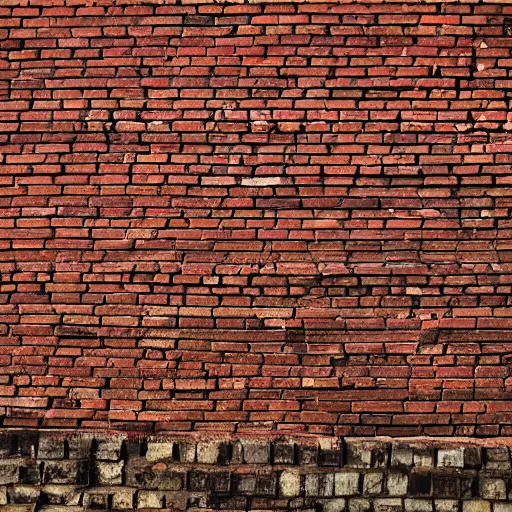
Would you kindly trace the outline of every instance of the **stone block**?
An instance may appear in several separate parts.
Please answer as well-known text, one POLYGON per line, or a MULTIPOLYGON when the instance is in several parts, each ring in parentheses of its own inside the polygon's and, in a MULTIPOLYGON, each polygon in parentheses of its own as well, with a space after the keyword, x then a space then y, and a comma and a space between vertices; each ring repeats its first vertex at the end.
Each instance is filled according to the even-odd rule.
POLYGON ((400 466, 411 467, 413 464, 413 451, 411 448, 397 447, 392 447, 391 464, 393 466, 400 466))
POLYGON ((42 432, 39 437, 39 441, 37 455, 38 460, 55 459, 60 459, 64 458, 65 450, 65 441, 63 437, 55 435, 54 433, 48 432, 42 432))
POLYGON ((230 492, 231 482, 231 473, 228 471, 217 471, 210 475, 212 491, 216 494, 224 494, 230 492))
POLYGON ((460 494, 461 498, 473 498, 475 489, 478 487, 475 483, 475 475, 461 475, 459 479, 460 483, 460 494))
POLYGON ((113 509, 133 509, 134 495, 134 489, 121 488, 116 490, 113 494, 112 499, 112 505, 113 509))
POLYGON ((386 489, 388 495, 396 497, 403 496, 407 495, 408 483, 408 477, 407 473, 395 472, 389 472, 387 476, 386 489))
POLYGON ((334 491, 336 496, 351 496, 359 494, 359 490, 360 474, 357 472, 341 472, 335 474, 335 479, 334 491))
POLYGON ((341 464, 341 452, 338 448, 338 450, 320 450, 318 457, 318 465, 324 467, 330 466, 335 467, 339 467, 341 464))
POLYGON ((68 506, 76 506, 80 504, 81 500, 82 492, 73 485, 63 485, 47 484, 42 487, 42 503, 58 504, 62 503, 68 506))
POLYGON ((512 502, 502 503, 493 503, 493 512, 512 512, 512 502))
POLYGON ((404 500, 405 510, 407 512, 433 512, 433 501, 431 500, 423 499, 407 498, 404 500))
POLYGON ((435 499, 434 504, 435 512, 459 512, 459 501, 454 499, 435 499))
POLYGON ((155 508, 157 509, 162 508, 163 502, 163 495, 161 492, 151 491, 139 491, 137 495, 137 508, 139 509, 150 508, 148 509, 155 508))
POLYGON ((376 498, 373 503, 373 508, 374 512, 404 512, 404 507, 402 501, 402 499, 398 498, 376 498))
POLYGON ((209 490, 210 486, 210 473, 202 471, 193 470, 188 472, 187 483, 188 481, 188 489, 192 491, 203 491, 205 492, 209 490))
POLYGON ((244 474, 242 475, 237 475, 236 486, 238 493, 243 494, 249 495, 254 493, 256 488, 256 479, 255 475, 251 474, 244 474))
POLYGON ((121 457, 121 451, 124 440, 124 436, 117 435, 115 436, 111 436, 98 439, 97 441, 95 453, 95 458, 100 461, 118 461, 121 457))
POLYGON ((387 468, 390 463, 390 459, 389 455, 390 451, 390 445, 387 443, 377 443, 372 450, 372 467, 377 468, 383 468, 381 469, 387 468))
POLYGON ((99 485, 118 485, 122 484, 122 474, 124 466, 124 461, 116 462, 110 462, 96 461, 96 469, 98 481, 99 485))
POLYGON ((481 477, 479 484, 480 493, 480 497, 487 499, 494 500, 505 500, 507 497, 507 493, 505 481, 502 479, 481 477))
POLYGON ((341 498, 336 498, 334 499, 326 500, 322 500, 319 502, 322 507, 322 512, 343 512, 345 509, 346 503, 345 499, 341 498))
POLYGON ((371 467, 371 462, 372 455, 371 446, 358 440, 350 440, 346 442, 347 452, 347 458, 346 465, 347 467, 362 468, 367 468, 371 467))
POLYGON ((196 447, 197 457, 197 462, 204 464, 216 464, 219 456, 219 452, 220 442, 199 442, 196 447))
POLYGON ((424 472, 419 472, 411 473, 410 477, 409 486, 409 491, 411 495, 424 495, 426 496, 431 494, 432 490, 432 474, 422 471, 424 472))
POLYGON ((167 508, 171 511, 178 511, 187 510, 187 506, 189 499, 190 494, 185 491, 177 491, 175 492, 167 492, 164 494, 167 508))
POLYGON ((92 449, 93 439, 92 435, 88 434, 75 434, 67 439, 68 446, 69 458, 72 459, 88 459, 91 455, 92 449))
POLYGON ((250 464, 269 464, 270 460, 270 444, 265 441, 252 441, 242 440, 241 443, 243 447, 243 459, 245 463, 250 464))
POLYGON ((0 432, 0 460, 4 459, 10 455, 13 447, 12 432, 0 432))
POLYGON ((41 492, 39 486, 18 485, 14 485, 8 489, 8 499, 10 503, 17 504, 26 504, 30 503, 35 504, 39 499, 41 492))
POLYGON ((265 496, 272 497, 276 496, 277 492, 277 486, 278 478, 277 473, 273 472, 268 472, 264 473, 258 473, 256 476, 256 483, 255 494, 259 496, 265 496))
POLYGON ((277 442, 273 444, 273 464, 294 464, 295 460, 295 444, 293 443, 277 442))
POLYGON ((503 471, 508 470, 511 468, 510 454, 507 446, 498 446, 498 447, 486 448, 486 463, 485 468, 491 470, 499 470, 503 471))
POLYGON ((334 491, 334 483, 335 475, 332 473, 317 473, 315 474, 307 474, 305 477, 305 488, 306 496, 322 496, 327 497, 332 496, 337 494, 334 491))
POLYGON ((9 437, 11 442, 10 451, 10 455, 19 455, 34 458, 36 457, 38 441, 38 437, 39 437, 37 432, 30 431, 19 431, 12 433, 9 437))
POLYGON ((78 471, 78 462, 75 460, 61 460, 57 461, 46 461, 44 465, 43 483, 48 484, 76 484, 76 482, 78 471))
POLYGON ((84 493, 84 506, 86 510, 91 509, 98 509, 107 510, 109 505, 109 493, 104 490, 99 488, 88 490, 88 491, 84 493))
POLYGON ((434 456, 433 449, 423 448, 413 448, 413 466, 428 468, 433 467, 434 463, 434 456))
POLYGON ((464 447, 456 447, 456 448, 444 449, 439 449, 437 455, 437 466, 440 467, 464 468, 464 447))
POLYGON ((348 501, 348 512, 370 512, 372 507, 370 500, 362 498, 353 498, 348 501))
POLYGON ((148 442, 147 444, 146 461, 153 462, 161 460, 171 460, 173 453, 173 446, 174 446, 172 442, 148 442))
POLYGON ((460 480, 457 476, 452 473, 443 473, 439 474, 435 474, 433 477, 433 496, 441 498, 456 498, 460 497, 461 493, 460 484, 460 480))
POLYGON ((299 448, 299 465, 316 465, 318 460, 318 447, 313 445, 300 445, 299 448))
POLYGON ((196 456, 196 445, 193 443, 187 443, 183 442, 178 444, 179 461, 183 463, 191 463, 195 462, 196 456))
POLYGON ((464 467, 468 469, 480 469, 482 465, 482 449, 479 447, 466 446, 464 449, 464 467))
POLYGON ((299 471, 285 470, 281 474, 279 478, 279 485, 280 495, 284 497, 296 497, 300 495, 300 491, 301 477, 299 471))
POLYGON ((384 478, 384 474, 381 472, 373 472, 364 474, 363 481, 363 494, 368 495, 376 495, 381 493, 383 485, 384 478))
POLYGON ((463 502, 462 508, 463 512, 491 512, 491 503, 488 501, 474 499, 471 500, 467 500, 463 502))
POLYGON ((31 459, 26 461, 20 466, 19 471, 19 482, 25 484, 40 484, 41 482, 40 464, 36 463, 35 459, 31 459))

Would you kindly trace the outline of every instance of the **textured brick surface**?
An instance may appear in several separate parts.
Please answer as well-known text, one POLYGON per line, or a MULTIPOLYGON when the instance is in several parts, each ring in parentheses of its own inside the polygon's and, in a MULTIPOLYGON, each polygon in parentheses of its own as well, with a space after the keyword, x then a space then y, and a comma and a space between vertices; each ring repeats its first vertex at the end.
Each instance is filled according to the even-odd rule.
MULTIPOLYGON (((258 2, 66 0, 3 0, 0 4, 0 410, 3 426, 242 432, 249 430, 320 433, 328 435, 510 435, 512 431, 510 368, 512 353, 511 265, 512 149, 511 79, 512 6, 506 2, 258 2)), ((296 475, 288 474, 282 492, 296 492, 296 475)), ((446 453, 443 458, 457 469, 461 455, 446 453)), ((334 488, 351 489, 351 480, 333 480, 334 488)), ((117 481, 120 472, 113 465, 103 476, 117 481)), ((251 454, 255 461, 268 455, 262 445, 251 454)), ((365 482, 369 490, 381 488, 379 479, 365 482)), ((338 463, 332 453, 325 462, 338 463)))
POLYGON ((196 510, 342 512, 510 512, 512 497, 510 439, 504 443, 481 442, 463 443, 450 438, 410 439, 406 442, 386 439, 311 439, 285 437, 259 441, 255 438, 201 441, 191 441, 189 437, 136 438, 132 436, 55 432, 40 435, 26 431, 0 433, 0 508, 8 512, 80 512, 84 510, 124 510, 145 509, 173 511, 196 510), (274 454, 291 447, 295 456, 285 462, 274 454), (267 458, 260 458, 262 445, 266 448, 267 458), (305 453, 312 458, 307 465, 303 461, 305 453), (210 460, 203 460, 208 451, 210 460), (353 457, 356 452, 365 457, 353 457), (332 464, 334 453, 338 456, 332 464))

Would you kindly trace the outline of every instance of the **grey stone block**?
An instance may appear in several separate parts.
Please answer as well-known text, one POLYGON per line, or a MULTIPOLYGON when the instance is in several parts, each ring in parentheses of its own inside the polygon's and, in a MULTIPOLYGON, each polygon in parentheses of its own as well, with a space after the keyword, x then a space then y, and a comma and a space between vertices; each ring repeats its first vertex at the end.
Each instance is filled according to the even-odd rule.
POLYGON ((456 474, 443 472, 443 473, 433 475, 433 481, 432 485, 433 491, 433 496, 441 498, 457 498, 461 496, 460 480, 456 474))
POLYGON ((112 508, 121 510, 126 509, 133 509, 134 497, 134 489, 121 488, 116 490, 113 494, 112 499, 112 508))
POLYGON ((493 506, 493 512, 512 512, 512 502, 509 502, 505 503, 494 503, 493 506))
POLYGON ((208 464, 214 464, 218 461, 219 453, 220 442, 199 442, 196 447, 197 459, 197 463, 208 464))
POLYGON ((270 444, 265 441, 260 442, 254 441, 250 441, 243 440, 241 443, 243 447, 243 459, 245 463, 250 464, 269 464, 270 460, 270 444))
POLYGON ((261 473, 257 474, 256 479, 256 483, 255 494, 259 496, 264 496, 273 497, 277 495, 277 488, 278 478, 277 473, 273 472, 269 472, 265 473, 261 473))
POLYGON ((10 503, 17 504, 26 504, 31 503, 35 504, 38 500, 40 496, 41 491, 39 486, 15 485, 8 489, 8 498, 10 503))
POLYGON ((299 447, 299 465, 316 465, 318 458, 318 447, 313 445, 303 445, 299 447))
POLYGON ((511 468, 510 454, 507 446, 500 446, 498 447, 486 448, 486 469, 493 470, 507 470, 511 468))
POLYGON ((152 491, 139 491, 137 495, 137 503, 136 505, 138 509, 153 508, 157 509, 162 508, 164 494, 160 492, 152 491))
POLYGON ((116 435, 116 436, 102 438, 97 441, 97 445, 95 453, 95 459, 102 461, 118 461, 121 456, 121 448, 125 437, 116 435))
POLYGON ((92 449, 93 439, 92 435, 88 434, 77 434, 68 438, 67 443, 68 443, 69 459, 85 459, 91 456, 92 449))
POLYGON ((381 472, 377 473, 376 471, 371 473, 365 473, 363 480, 363 494, 370 495, 376 495, 381 493, 383 485, 384 478, 384 474, 381 472))
POLYGON ((37 456, 38 460, 55 459, 60 459, 64 458, 65 450, 65 444, 64 439, 52 433, 42 432, 40 435, 39 440, 37 456))
POLYGON ((404 506, 401 498, 379 498, 374 500, 373 507, 374 505, 374 512, 404 512, 404 506))
POLYGON ((438 449, 437 460, 437 466, 440 467, 464 468, 464 448, 460 447, 456 448, 444 449, 438 449))
POLYGON ((319 501, 322 507, 322 512, 343 512, 345 509, 346 503, 345 499, 341 498, 334 498, 336 499, 323 500, 319 501))
POLYGON ((391 472, 387 474, 386 492, 391 496, 398 497, 407 495, 408 483, 408 477, 407 473, 391 472))
POLYGON ((435 499, 434 504, 435 512, 459 512, 459 501, 454 499, 435 499))
POLYGON ((468 500, 463 502, 463 506, 462 508, 463 512, 491 512, 491 503, 488 501, 474 499, 468 500))
POLYGON ((348 512, 370 512, 372 505, 370 500, 362 498, 351 498, 348 502, 348 512))
POLYGON ((360 474, 357 472, 341 472, 335 474, 335 496, 351 496, 359 494, 359 490, 360 474))
POLYGON ((494 500, 505 500, 507 497, 507 493, 505 481, 502 479, 481 477, 479 482, 480 496, 482 498, 494 500))
POLYGON ((411 448, 397 447, 392 447, 391 466, 400 466, 411 467, 413 464, 413 451, 411 448))
POLYGON ((428 468, 433 467, 434 463, 434 454, 433 449, 425 448, 413 448, 413 462, 414 466, 428 468))
POLYGON ((171 460, 173 453, 173 448, 174 444, 171 442, 167 442, 148 442, 147 444, 146 461, 153 462, 163 460, 171 460))
POLYGON ((347 460, 346 465, 347 467, 362 468, 367 468, 371 467, 371 463, 372 453, 371 448, 368 444, 364 444, 360 441, 349 440, 351 441, 347 441, 347 460))
POLYGON ((61 460, 57 461, 46 461, 44 466, 43 483, 62 484, 76 484, 76 480, 78 472, 78 462, 75 460, 61 460))
POLYGON ((124 466, 124 461, 116 462, 110 462, 96 461, 96 469, 98 477, 98 483, 101 485, 118 485, 122 484, 122 474, 124 466))
POLYGON ((277 442, 273 444, 273 464, 294 464, 295 460, 295 444, 293 443, 277 442))
POLYGON ((421 499, 407 498, 404 500, 405 508, 406 512, 433 512, 433 500, 421 499))
POLYGON ((280 495, 284 497, 296 497, 300 495, 301 477, 299 471, 295 470, 286 470, 281 473, 279 480, 280 495))

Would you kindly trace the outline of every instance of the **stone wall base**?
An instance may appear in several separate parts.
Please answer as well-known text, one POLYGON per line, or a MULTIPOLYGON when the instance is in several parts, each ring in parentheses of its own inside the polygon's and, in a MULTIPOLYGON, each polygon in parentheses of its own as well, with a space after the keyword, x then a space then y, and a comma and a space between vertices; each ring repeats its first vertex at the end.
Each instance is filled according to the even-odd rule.
POLYGON ((243 437, 237 439, 170 437, 136 437, 125 434, 17 431, 0 432, 0 509, 7 511, 56 511, 68 512, 86 510, 193 510, 351 512, 512 512, 512 480, 510 443, 506 440, 407 439, 359 438, 332 439, 243 437))

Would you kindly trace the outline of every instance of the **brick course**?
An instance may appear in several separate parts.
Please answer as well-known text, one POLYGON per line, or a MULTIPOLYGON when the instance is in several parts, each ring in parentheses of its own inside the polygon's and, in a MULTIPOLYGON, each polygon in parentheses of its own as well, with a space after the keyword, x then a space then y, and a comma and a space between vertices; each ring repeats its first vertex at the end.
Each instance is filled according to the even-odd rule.
POLYGON ((512 134, 511 91, 512 6, 504 2, 260 2, 65 0, 4 0, 0 6, 0 409, 2 427, 75 428, 151 431, 266 432, 372 436, 435 435, 492 436, 512 434, 511 380, 512 336, 511 283, 512 134))

